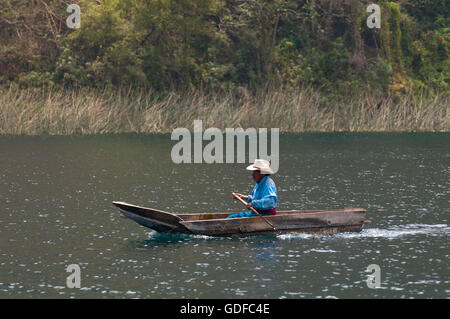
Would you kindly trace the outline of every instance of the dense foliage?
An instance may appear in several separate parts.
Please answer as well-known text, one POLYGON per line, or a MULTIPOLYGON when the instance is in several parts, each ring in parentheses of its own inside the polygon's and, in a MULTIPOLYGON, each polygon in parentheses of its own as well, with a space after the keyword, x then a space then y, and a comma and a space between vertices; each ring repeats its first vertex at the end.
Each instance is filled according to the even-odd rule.
POLYGON ((232 88, 291 87, 312 86, 330 92, 351 92, 357 90, 371 90, 385 93, 402 94, 422 91, 433 92, 449 92, 450 63, 449 56, 450 34, 449 4, 447 0, 400 0, 396 1, 320 0, 82 0, 75 1, 45 0, 1 0, 0 13, 0 83, 24 86, 109 87, 128 85, 147 87, 162 91, 181 88, 228 89, 232 88), (81 5, 81 28, 72 30, 66 24, 68 2, 81 5), (365 8, 371 3, 377 3, 381 8, 381 29, 368 29, 366 22, 369 15, 365 8))

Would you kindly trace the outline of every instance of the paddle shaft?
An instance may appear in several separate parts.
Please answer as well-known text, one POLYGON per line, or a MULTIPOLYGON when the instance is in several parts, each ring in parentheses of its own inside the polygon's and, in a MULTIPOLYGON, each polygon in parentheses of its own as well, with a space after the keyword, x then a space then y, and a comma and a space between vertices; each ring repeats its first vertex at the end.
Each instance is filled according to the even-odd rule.
MULTIPOLYGON (((277 231, 277 230, 272 223, 271 223, 255 209, 253 207, 249 207, 251 210, 259 216, 268 224, 273 228, 273 230, 277 231)), ((233 196, 238 200, 245 206, 247 207, 247 203, 235 193, 232 193, 233 196)))

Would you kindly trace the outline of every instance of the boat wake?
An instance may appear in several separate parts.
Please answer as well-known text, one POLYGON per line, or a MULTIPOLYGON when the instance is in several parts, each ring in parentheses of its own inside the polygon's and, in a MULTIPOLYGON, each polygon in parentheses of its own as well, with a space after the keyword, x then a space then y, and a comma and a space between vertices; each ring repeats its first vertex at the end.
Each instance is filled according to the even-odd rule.
MULTIPOLYGON (((427 235, 428 236, 445 236, 450 234, 450 227, 446 224, 436 224, 432 225, 428 224, 406 224, 408 225, 394 226, 386 229, 374 228, 368 228, 358 233, 358 232, 339 233, 330 235, 312 234, 289 234, 271 235, 270 238, 275 238, 283 240, 292 239, 308 239, 341 238, 347 239, 358 238, 381 238, 392 239, 400 237, 409 236, 427 235)), ((153 231, 149 233, 148 242, 156 242, 162 244, 179 243, 194 240, 211 240, 224 239, 228 237, 219 237, 202 235, 182 234, 169 234, 153 231)), ((251 239, 255 237, 247 237, 251 239)), ((262 236, 265 238, 269 236, 262 236)))
POLYGON ((450 227, 446 224, 437 224, 433 225, 425 224, 407 224, 409 225, 398 226, 394 226, 387 229, 371 228, 365 229, 358 233, 341 233, 330 235, 299 234, 286 234, 278 235, 277 238, 282 239, 294 239, 298 238, 302 239, 321 238, 385 238, 390 239, 404 236, 425 235, 438 236, 450 234, 450 227))

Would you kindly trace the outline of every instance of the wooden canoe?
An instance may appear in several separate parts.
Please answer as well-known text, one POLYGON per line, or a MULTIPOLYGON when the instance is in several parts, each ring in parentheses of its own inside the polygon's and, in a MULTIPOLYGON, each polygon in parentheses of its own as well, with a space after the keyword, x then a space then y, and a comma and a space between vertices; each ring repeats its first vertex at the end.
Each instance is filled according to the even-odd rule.
POLYGON ((163 233, 175 233, 196 234, 212 236, 241 236, 286 233, 308 233, 331 234, 341 232, 360 232, 366 222, 365 220, 366 210, 361 208, 347 208, 335 210, 306 210, 278 211, 276 215, 263 216, 275 226, 276 231, 262 218, 258 216, 252 217, 225 219, 230 213, 208 213, 186 214, 175 214, 155 209, 142 207, 122 202, 113 202, 123 215, 141 225, 163 233))

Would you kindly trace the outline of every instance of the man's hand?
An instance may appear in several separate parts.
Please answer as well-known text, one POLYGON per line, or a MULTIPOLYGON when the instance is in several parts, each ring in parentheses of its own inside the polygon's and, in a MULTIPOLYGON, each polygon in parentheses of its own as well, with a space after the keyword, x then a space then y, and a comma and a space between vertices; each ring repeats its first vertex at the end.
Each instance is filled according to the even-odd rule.
POLYGON ((247 203, 246 205, 248 209, 254 208, 253 207, 252 203, 247 203))
POLYGON ((242 199, 246 201, 248 200, 248 196, 247 195, 243 195, 243 194, 236 193, 237 196, 242 199))

